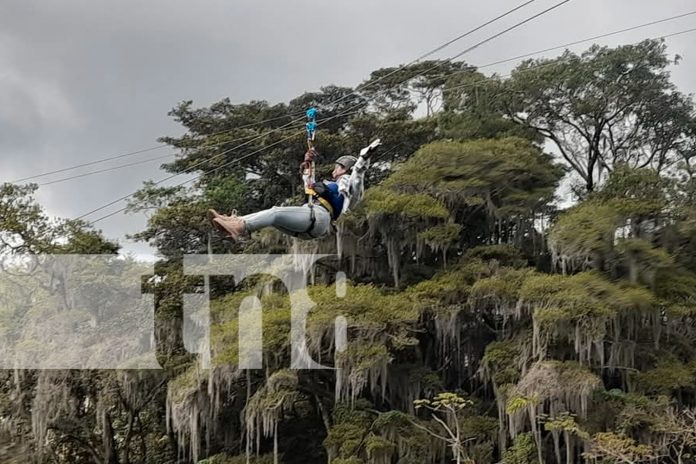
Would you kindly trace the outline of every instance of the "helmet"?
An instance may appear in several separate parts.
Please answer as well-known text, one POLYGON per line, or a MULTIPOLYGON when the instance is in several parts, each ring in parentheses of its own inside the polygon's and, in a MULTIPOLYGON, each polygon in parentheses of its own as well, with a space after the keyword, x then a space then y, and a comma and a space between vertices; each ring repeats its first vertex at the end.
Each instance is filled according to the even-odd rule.
POLYGON ((353 156, 349 155, 345 155, 338 158, 335 162, 335 163, 340 165, 343 166, 346 170, 350 170, 354 165, 357 161, 357 158, 353 156))

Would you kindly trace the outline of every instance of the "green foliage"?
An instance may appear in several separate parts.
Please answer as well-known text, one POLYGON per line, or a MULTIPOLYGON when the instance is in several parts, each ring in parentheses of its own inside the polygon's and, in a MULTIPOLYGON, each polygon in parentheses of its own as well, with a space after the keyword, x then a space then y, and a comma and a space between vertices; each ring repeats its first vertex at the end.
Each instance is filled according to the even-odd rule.
POLYGON ((524 433, 515 437, 513 446, 506 450, 502 462, 504 464, 538 464, 536 446, 532 433, 524 433))
POLYGON ((444 304, 464 303, 468 297, 473 283, 483 276, 490 275, 491 269, 482 260, 462 260, 461 262, 437 274, 429 280, 424 281, 406 290, 407 294, 411 294, 416 301, 425 309, 437 308, 444 304))
POLYGON ((409 218, 445 218, 449 215, 446 207, 440 202, 433 198, 424 194, 401 194, 390 191, 384 188, 377 187, 370 190, 365 196, 364 201, 369 215, 394 215, 409 218))
POLYGON ((557 416, 544 421, 544 428, 549 431, 563 431, 572 433, 576 434, 580 431, 574 415, 567 412, 564 412, 557 416))
POLYGON ((493 276, 479 279, 472 287, 470 296, 470 300, 475 308, 480 309, 491 307, 496 310, 505 312, 509 315, 512 315, 519 299, 522 286, 527 278, 533 273, 528 269, 519 269, 501 268, 493 276))
POLYGON ((247 187, 245 183, 235 177, 234 176, 215 178, 210 181, 205 191, 205 196, 211 207, 218 210, 224 214, 228 214, 231 209, 243 204, 244 199, 247 187))
POLYGON ((36 202, 34 195, 38 187, 35 183, 21 186, 6 183, 0 185, 0 254, 4 256, 25 254, 116 254, 120 248, 116 243, 108 240, 85 221, 77 220, 50 220, 41 206, 36 202))
POLYGON ((488 439, 493 443, 498 432, 499 425, 496 418, 487 416, 473 415, 474 416, 465 417, 461 423, 462 431, 464 436, 474 438, 479 441, 488 439))
POLYGON ((521 354, 518 340, 509 340, 507 341, 496 341, 489 343, 486 347, 484 355, 481 361, 482 368, 486 374, 497 385, 515 384, 519 379, 521 374, 520 358, 521 354))
POLYGON ((530 407, 536 406, 539 402, 539 398, 536 396, 523 396, 513 396, 509 398, 506 405, 505 412, 509 415, 514 415, 530 407))
POLYGON ((682 305, 692 307, 696 302, 696 274, 683 269, 674 268, 660 270, 657 274, 655 285, 655 292, 657 296, 666 300, 682 305))
POLYGON ((414 403, 416 409, 425 408, 436 410, 450 409, 454 411, 459 411, 473 404, 472 400, 468 400, 455 393, 447 392, 437 394, 433 399, 426 399, 416 400, 414 403))
POLYGON ((538 148, 525 140, 517 138, 464 142, 435 142, 422 148, 384 183, 385 187, 405 192, 424 192, 444 201, 449 205, 461 204, 470 206, 483 205, 493 214, 503 215, 526 214, 546 203, 553 197, 553 192, 562 174, 561 170, 551 162, 551 158, 541 153, 538 148))
POLYGON ((346 285, 346 298, 336 299, 335 286, 313 286, 308 294, 316 304, 309 317, 308 326, 313 329, 322 330, 331 327, 336 317, 345 316, 350 327, 366 329, 372 328, 381 329, 402 324, 416 323, 420 316, 419 307, 416 300, 408 294, 386 293, 372 285, 346 285))
POLYGON ((459 139, 503 138, 513 136, 518 136, 538 141, 539 137, 535 132, 516 124, 505 117, 498 104, 500 89, 499 83, 495 77, 488 78, 481 73, 472 70, 451 75, 443 91, 444 104, 445 110, 439 116, 439 125, 445 137, 459 139))
POLYGON ((349 459, 357 455, 364 438, 369 431, 374 419, 373 415, 364 409, 369 406, 363 402, 356 405, 355 410, 345 404, 337 404, 333 412, 334 423, 329 431, 324 443, 324 445, 332 458, 349 459))
MULTIPOLYGON (((665 47, 655 41, 613 49, 593 47, 587 52, 520 64, 509 81, 486 77, 465 63, 427 62, 375 71, 359 90, 329 85, 284 103, 221 101, 200 109, 184 101, 170 112, 186 133, 161 139, 179 151, 177 159, 164 167, 170 172, 202 174, 192 188, 146 185, 129 201, 129 212, 148 212, 148 228, 134 237, 158 248, 157 277, 143 285, 156 299, 158 353, 169 378, 142 373, 126 381, 119 372, 0 372, 0 462, 6 449, 38 463, 31 446, 43 445, 52 462, 178 462, 196 446, 216 452, 245 449, 245 429, 260 452, 250 463, 270 464, 275 428, 284 463, 319 462, 328 456, 333 464, 419 464, 459 458, 467 463, 535 464, 562 432, 571 436, 560 445, 599 462, 646 462, 665 455, 676 461, 696 455, 696 414, 691 407, 696 389, 696 274, 696 213, 692 163, 694 124, 691 102, 668 81, 665 47), (204 214, 207 208, 245 213, 280 204, 296 204, 303 200, 297 169, 307 142, 286 125, 310 105, 318 106, 322 121, 317 169, 320 177, 330 174, 334 157, 355 152, 376 136, 386 143, 367 175, 365 201, 341 221, 342 258, 326 257, 313 270, 308 295, 315 304, 306 320, 308 350, 323 364, 336 363, 336 371, 290 371, 290 296, 269 276, 253 276, 240 283, 212 276, 212 369, 201 372, 180 337, 182 296, 200 290, 203 280, 182 274, 181 256, 187 253, 288 253, 291 241, 273 229, 256 234, 250 243, 232 244, 211 230, 204 214), (239 360, 240 303, 253 296, 262 304, 264 371, 238 372, 239 360), (549 139, 586 186, 575 206, 556 216, 553 197, 565 171, 540 147, 549 139), (348 349, 336 354, 334 323, 340 315, 348 321, 348 349), (345 297, 336 297, 335 271, 345 271, 350 279, 345 297), (250 141, 228 155, 238 138, 250 141), (429 116, 414 118, 420 104, 429 116), (34 436, 44 423, 48 433, 34 436), (545 263, 550 250, 554 265, 545 263)), ((81 221, 50 220, 33 198, 37 186, 0 185, 0 255, 14 257, 35 253, 117 253, 118 246, 81 221)), ((0 339, 9 341, 53 287, 22 289, 5 280, 0 283, 0 339)), ((53 308, 41 324, 69 326, 84 323, 90 315, 79 308, 53 308)), ((337 248, 332 238, 292 249, 332 255, 337 248)), ((222 453, 200 462, 207 464, 241 464, 247 457, 222 453)), ((20 347, 30 352, 53 341, 28 335, 20 347)), ((93 286, 114 287, 113 276, 96 268, 93 286)))
POLYGON ((536 309, 534 316, 536 321, 542 325, 552 325, 563 320, 570 321, 611 319, 618 316, 652 309, 656 299, 647 289, 626 285, 619 285, 612 283, 598 273, 583 273, 572 276, 550 275, 532 275, 524 283, 519 293, 524 304, 536 309))
POLYGON ((462 228, 461 224, 447 223, 432 227, 423 231, 418 234, 418 237, 426 242, 432 249, 441 249, 457 241, 461 232, 462 228))
POLYGON ((637 44, 620 46, 612 49, 595 45, 579 55, 569 51, 557 58, 525 61, 514 70, 511 78, 501 84, 501 91, 497 100, 498 107, 513 120, 524 127, 532 129, 555 144, 568 164, 582 180, 587 192, 592 192, 605 172, 626 163, 662 167, 675 162, 684 146, 684 138, 689 133, 693 109, 693 104, 690 98, 678 92, 670 80, 668 66, 672 63, 667 54, 663 41, 647 40, 637 44))
POLYGON ((611 206, 588 201, 580 204, 564 212, 553 225, 549 234, 549 244, 555 255, 568 262, 570 270, 579 268, 580 264, 587 260, 594 259, 598 256, 609 255, 613 248, 614 233, 621 223, 621 215, 611 206))
POLYGON ((479 259, 487 262, 491 260, 496 260, 500 265, 517 268, 522 267, 526 267, 528 263, 526 259, 518 248, 505 244, 503 245, 491 245, 475 247, 467 251, 465 259, 479 259))
POLYGON ((245 456, 230 456, 226 454, 217 454, 219 455, 212 456, 206 459, 199 461, 198 464, 274 464, 274 458, 272 454, 269 454, 261 456, 251 456, 249 461, 245 456))
POLYGON ((447 260, 447 255, 458 249, 494 242, 530 242, 537 233, 534 227, 534 217, 538 212, 547 209, 563 171, 551 161, 553 159, 527 140, 518 138, 462 142, 438 141, 423 146, 379 185, 367 191, 364 205, 373 239, 379 238, 388 251, 388 261, 392 269, 405 266, 414 248, 418 258, 429 262, 447 260), (423 242, 430 247, 431 257, 423 251, 423 242))
POLYGON ((641 388, 648 393, 667 394, 675 393, 683 389, 694 389, 696 386, 696 365, 692 364, 687 365, 675 359, 661 359, 654 368, 637 374, 636 379, 641 388))
POLYGON ((369 79, 358 87, 361 93, 372 100, 380 112, 391 114, 409 114, 415 110, 419 104, 425 104, 428 116, 436 110, 439 93, 448 80, 450 75, 454 73, 466 73, 473 72, 473 68, 463 62, 435 60, 427 60, 397 68, 382 68, 372 72, 369 79))
MULTIPOLYGON (((251 292, 238 292, 225 297, 212 303, 211 310, 213 321, 211 328, 211 342, 213 354, 213 364, 221 366, 227 364, 234 366, 239 365, 239 328, 238 309, 245 298, 255 295, 251 292)), ((267 294, 261 300, 264 309, 262 313, 263 343, 264 359, 278 359, 282 353, 289 349, 291 317, 289 298, 286 296, 275 294, 267 294)))
POLYGON ((655 459, 655 451, 651 446, 637 443, 635 440, 629 437, 611 432, 603 432, 595 434, 592 438, 590 450, 582 454, 587 458, 596 460, 600 459, 610 462, 648 462, 655 459))
POLYGON ((203 379, 203 375, 198 366, 192 366, 183 373, 170 381, 168 387, 173 402, 180 402, 185 400, 188 395, 197 391, 203 379))
POLYGON ((623 217, 639 220, 643 218, 656 217, 662 213, 668 205, 668 194, 673 184, 671 180, 661 176, 656 170, 646 168, 640 169, 632 169, 625 165, 620 165, 612 172, 607 181, 594 196, 597 201, 607 204, 623 217))
POLYGON ((673 259, 665 249, 657 247, 642 239, 633 238, 631 239, 625 239, 617 241, 617 248, 620 253, 633 255, 641 262, 646 263, 652 267, 658 268, 671 266, 673 263, 673 259))
POLYGON ((350 363, 354 372, 366 371, 381 365, 384 361, 389 359, 389 355, 388 348, 381 344, 377 343, 370 344, 358 343, 350 344, 346 350, 338 355, 339 360, 350 363))

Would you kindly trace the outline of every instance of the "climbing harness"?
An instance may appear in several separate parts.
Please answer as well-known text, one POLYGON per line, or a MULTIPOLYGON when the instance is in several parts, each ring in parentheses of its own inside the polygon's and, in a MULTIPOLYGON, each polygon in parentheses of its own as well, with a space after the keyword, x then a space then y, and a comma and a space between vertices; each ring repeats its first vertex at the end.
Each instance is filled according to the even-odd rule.
POLYGON ((329 201, 318 194, 312 187, 306 190, 307 195, 311 195, 313 200, 315 199, 329 212, 332 217, 334 216, 334 209, 332 205, 329 201))

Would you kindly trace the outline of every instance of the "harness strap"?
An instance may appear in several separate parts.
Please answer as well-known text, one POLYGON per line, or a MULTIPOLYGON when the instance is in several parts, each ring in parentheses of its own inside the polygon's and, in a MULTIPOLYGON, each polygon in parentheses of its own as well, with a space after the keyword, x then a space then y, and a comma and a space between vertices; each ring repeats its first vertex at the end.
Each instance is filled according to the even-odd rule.
POLYGON ((334 215, 334 209, 330 202, 316 193, 314 189, 310 188, 305 188, 305 192, 308 196, 308 202, 311 206, 312 200, 316 199, 330 214, 333 219, 334 215))
POLYGON ((311 237, 311 233, 314 228, 316 224, 316 214, 314 210, 314 206, 311 202, 307 204, 310 210, 310 225, 306 231, 303 233, 309 234, 311 237))

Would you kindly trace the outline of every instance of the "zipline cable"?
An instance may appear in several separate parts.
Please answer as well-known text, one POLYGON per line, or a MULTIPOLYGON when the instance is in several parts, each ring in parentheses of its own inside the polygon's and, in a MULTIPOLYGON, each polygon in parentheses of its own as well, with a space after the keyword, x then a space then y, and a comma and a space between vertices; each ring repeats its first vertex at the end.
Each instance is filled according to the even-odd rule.
MULTIPOLYGON (((479 47, 484 44, 489 42, 525 24, 550 12, 571 1, 572 0, 563 0, 548 8, 525 19, 477 43, 463 51, 446 60, 450 61, 459 57, 479 47)), ((83 214, 75 219, 81 219, 96 212, 104 209, 114 204, 132 197, 135 193, 132 193, 83 214)), ((440 66, 440 64, 430 68, 423 72, 417 73, 416 76, 410 76, 397 85, 412 79, 440 66)), ((156 185, 182 174, 180 172, 154 183, 156 185)), ((236 147, 229 150, 224 151, 212 158, 211 160, 238 148, 240 147, 236 147)), ((99 218, 91 223, 92 224, 113 215, 111 214, 99 218)), ((336 115, 322 122, 324 123, 344 115, 336 115)), ((197 179, 206 173, 184 182, 184 184, 197 179)), ((365 105, 361 102, 350 109, 365 105)), ((124 211, 128 208, 124 207, 113 214, 124 211)), ((333 104, 346 98, 345 96, 333 102, 333 104)), ((250 154, 238 159, 246 159, 250 154)), ((273 129, 264 136, 276 131, 273 129)), ((263 148, 252 153, 254 154, 263 150, 263 148)), ((274 144, 264 148, 271 148, 274 144)), ((215 168, 216 170, 223 166, 215 168)), ((235 162, 235 159, 230 162, 235 162)))
MULTIPOLYGON (((134 151, 102 158, 98 160, 92 161, 38 174, 25 177, 8 182, 10 183, 17 183, 68 171, 84 167, 90 166, 137 155, 164 148, 170 147, 169 143, 159 145, 134 151)), ((236 130, 254 127, 267 123, 283 119, 287 119, 291 117, 290 115, 280 116, 236 127, 232 129, 228 129, 204 135, 207 137, 219 135, 236 130)), ((220 143, 230 143, 230 141, 220 143)))
MULTIPOLYGON (((477 70, 526 58, 548 52, 566 48, 588 42, 628 32, 662 23, 679 19, 696 14, 696 10, 693 11, 646 23, 570 42, 560 45, 539 50, 523 54, 489 63, 476 67, 477 70)), ((106 169, 99 170, 38 184, 40 186, 50 185, 95 174, 107 172, 141 164, 145 164, 155 160, 177 155, 171 154, 164 157, 152 158, 138 162, 121 165, 106 169)), ((445 93, 462 88, 474 86, 479 82, 484 82, 488 79, 480 79, 480 80, 446 88, 442 91, 445 93)), ((650 38, 653 40, 664 39, 696 31, 696 29, 693 28, 673 33, 650 38)), ((229 143, 242 140, 245 138, 241 138, 197 148, 200 150, 212 148, 229 143)), ((212 134, 210 135, 218 135, 222 133, 237 129, 241 129, 248 126, 240 126, 240 127, 212 134)), ((273 118, 253 124, 258 125, 270 121, 281 119, 282 118, 273 118)), ((35 176, 33 177, 39 177, 57 172, 72 169, 67 167, 66 169, 35 176)), ((448 78, 462 73, 462 71, 456 71, 448 75, 448 78)), ((538 66, 531 66, 524 71, 538 69, 538 66)), ((510 74, 498 76, 499 78, 510 77, 510 74)), ((542 64, 541 66, 545 66, 548 64, 542 64)), ((96 164, 97 162, 87 164, 96 164)))
MULTIPOLYGON (((417 58, 393 71, 369 83, 365 88, 375 84, 424 59, 458 41, 511 14, 536 1, 537 0, 529 0, 514 8, 505 12, 466 32, 450 40, 423 54, 417 58)), ((167 147, 167 144, 160 145, 122 154, 112 156, 89 162, 25 177, 10 181, 10 183, 17 183, 71 170, 132 156, 167 147)), ((254 123, 233 128, 205 135, 207 136, 213 136, 240 129, 258 126, 266 123, 289 118, 294 119, 288 123, 289 125, 301 119, 298 112, 298 116, 286 115, 268 119, 254 123)), ((329 105, 334 105, 357 93, 352 91, 351 93, 327 103, 329 105)))
MULTIPOLYGON (((689 33, 696 32, 696 27, 695 27, 664 35, 657 36, 632 43, 635 45, 644 40, 654 40, 665 39, 689 33)), ((519 56, 521 57, 526 57, 545 52, 565 48, 572 45, 576 45, 585 42, 594 40, 598 37, 594 37, 551 48, 519 56)), ((489 82, 489 78, 483 78, 474 81, 446 88, 441 92, 445 93, 462 88, 471 87, 476 87, 480 83, 489 82)), ((532 65, 518 72, 521 73, 526 72, 557 64, 560 59, 548 62, 532 65)), ((512 59, 503 60, 480 67, 477 69, 514 60, 515 58, 510 58, 512 59)), ((497 76, 499 78, 505 78, 513 76, 511 73, 497 76)), ((603 36, 613 35, 616 33, 612 33, 603 36)))

